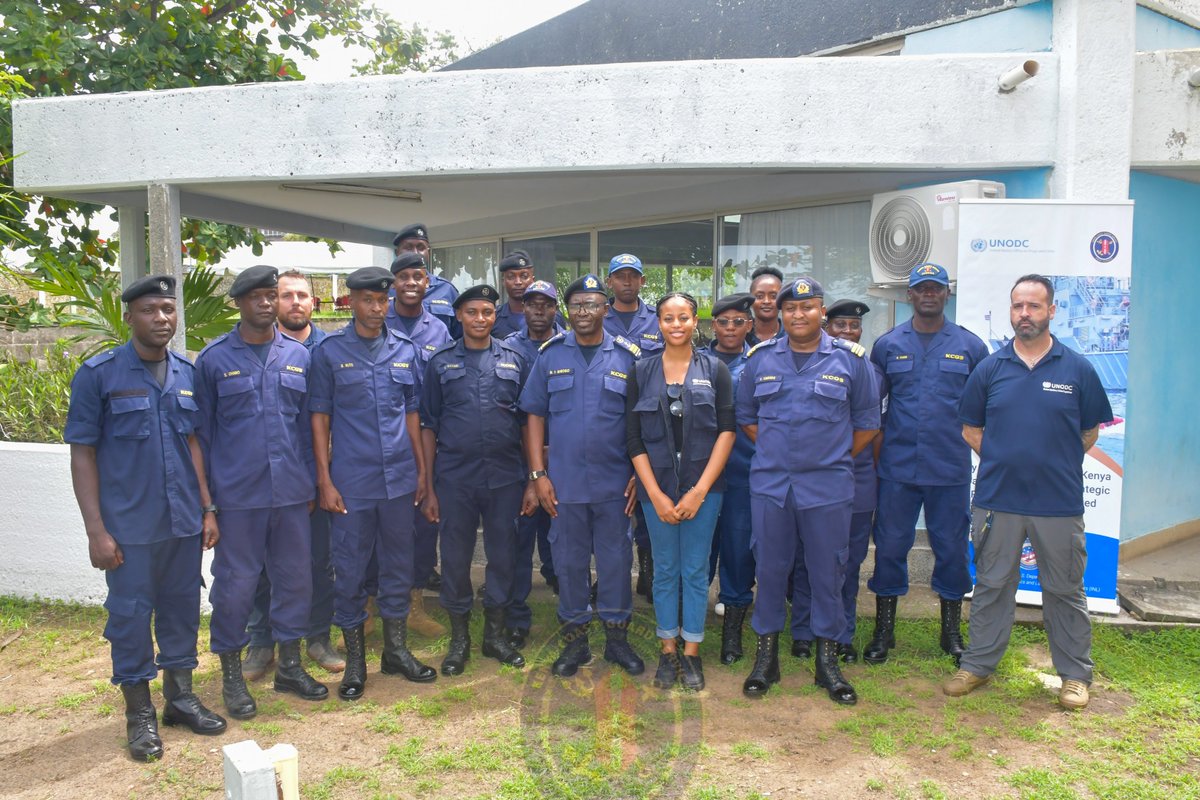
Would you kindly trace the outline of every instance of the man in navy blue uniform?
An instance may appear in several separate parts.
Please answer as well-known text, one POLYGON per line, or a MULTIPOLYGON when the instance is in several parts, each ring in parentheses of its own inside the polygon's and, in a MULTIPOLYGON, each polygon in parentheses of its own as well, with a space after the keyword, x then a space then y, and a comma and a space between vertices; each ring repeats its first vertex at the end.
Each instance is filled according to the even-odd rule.
MULTIPOLYGON (((333 610, 333 571, 330 553, 330 515, 323 509, 311 502, 309 517, 311 540, 312 599, 307 632, 305 636, 308 656, 329 672, 342 672, 346 663, 331 643, 330 634, 333 610)), ((286 334, 301 343, 310 352, 327 335, 310 321, 315 307, 310 278, 295 269, 279 274, 277 288, 279 303, 277 322, 286 334)), ((251 639, 241 664, 244 681, 257 680, 273 665, 275 656, 269 620, 271 594, 269 578, 265 570, 260 577, 247 630, 251 639)))
POLYGON ((539 503, 552 518, 550 538, 560 588, 558 614, 563 630, 564 649, 552 667, 553 674, 567 678, 592 661, 587 632, 593 613, 590 603, 590 560, 595 555, 598 584, 598 611, 606 631, 605 659, 636 675, 644 671, 644 663, 627 643, 627 629, 632 613, 632 595, 629 580, 632 558, 627 522, 635 496, 632 491, 632 468, 625 449, 625 397, 633 363, 641 352, 636 344, 608 333, 602 326, 608 306, 600 279, 588 273, 570 284, 564 292, 572 332, 557 335, 544 345, 531 370, 520 400, 520 408, 528 414, 526 449, 530 474, 539 503), (543 444, 549 434, 549 462, 544 459, 543 444))
POLYGON ((761 266, 754 270, 751 277, 750 292, 754 300, 752 307, 753 313, 753 326, 746 339, 747 343, 752 347, 764 341, 768 341, 782 334, 777 297, 783 285, 783 274, 778 268, 770 266, 761 266))
MULTIPOLYGON (((611 258, 606 282, 612 294, 604 321, 604 329, 613 336, 620 336, 637 345, 644 354, 662 349, 664 345, 655 310, 640 300, 640 292, 646 284, 641 260, 633 254, 624 253, 611 258)), ((638 565, 637 593, 642 594, 648 602, 653 602, 653 559, 649 535, 641 505, 634 506, 633 536, 637 551, 638 565)))
MULTIPOLYGON (((720 515, 715 528, 710 582, 719 563, 720 585, 718 600, 723 606, 721 662, 729 666, 743 658, 742 631, 747 611, 753 600, 754 573, 755 569, 751 544, 751 523, 749 477, 754 444, 744 430, 739 430, 724 472, 726 487, 720 515)), ((732 377, 735 397, 740 377, 747 361, 749 349, 745 342, 752 325, 750 311, 754 298, 749 293, 735 293, 719 299, 713 304, 712 313, 714 339, 708 346, 708 351, 726 364, 732 377)))
POLYGON ((241 652, 250 639, 246 629, 260 576, 265 569, 271 581, 271 628, 280 653, 274 684, 276 691, 294 693, 307 700, 323 700, 328 694, 326 687, 312 679, 300 666, 300 640, 307 631, 312 589, 308 505, 313 499, 310 429, 307 411, 308 350, 276 329, 278 269, 260 264, 242 272, 228 289, 241 315, 236 329, 215 339, 199 355, 196 364, 196 396, 202 413, 198 433, 203 450, 211 494, 222 513, 223 540, 213 559, 211 647, 221 660, 223 698, 228 713, 239 720, 254 717, 258 707, 246 688, 241 669, 241 652))
MULTIPOLYGON (((532 612, 526 602, 532 588, 532 561, 535 544, 541 561, 540 574, 556 594, 558 590, 549 540, 550 517, 537 501, 533 486, 527 483, 518 524, 516 563, 513 590, 506 611, 506 623, 510 644, 517 649, 523 647, 532 622, 532 612)), ((554 335, 564 329, 557 325, 557 291, 552 284, 541 280, 532 282, 524 292, 523 301, 525 328, 505 338, 505 343, 521 354, 528 370, 537 359, 540 347, 554 335)))
POLYGON ((778 296, 785 335, 754 348, 742 373, 737 393, 737 419, 756 446, 750 473, 753 544, 758 592, 751 623, 758 636, 755 663, 742 688, 747 697, 760 697, 779 679, 778 637, 784 626, 788 575, 794 564, 804 563, 812 593, 812 627, 817 649, 815 681, 838 703, 855 704, 856 693, 840 672, 836 646, 847 641, 842 591, 849 554, 849 533, 854 487, 852 460, 876 436, 880 422, 878 387, 861 345, 829 337, 821 328, 824 291, 814 279, 802 277, 784 287, 778 296))
POLYGON ((363 624, 366 618, 366 572, 372 553, 377 553, 379 565, 378 605, 385 639, 380 671, 422 683, 436 679, 436 671, 418 661, 407 647, 407 622, 413 577, 414 509, 428 489, 426 467, 420 444, 419 400, 421 363, 415 343, 385 325, 392 273, 379 267, 357 269, 347 278, 353 322, 327 336, 314 351, 308 388, 319 504, 333 515, 331 535, 336 578, 334 623, 343 629, 347 663, 338 694, 344 700, 357 700, 363 695, 366 679, 363 624))
POLYGON ((1063 681, 1057 699, 1068 710, 1087 706, 1094 665, 1090 656, 1091 630, 1083 581, 1087 557, 1084 517, 1082 460, 1098 439, 1099 426, 1113 418, 1109 400, 1090 361, 1062 344, 1048 331, 1055 312, 1053 283, 1041 275, 1027 275, 1018 279, 1010 293, 1010 318, 1016 337, 984 360, 968 380, 959 410, 963 438, 980 457, 974 500, 972 531, 977 569, 970 620, 970 639, 959 670, 942 688, 946 695, 962 696, 988 681, 1006 650, 1014 620, 1015 596, 1020 580, 1019 560, 1027 536, 1035 550, 1042 594, 1044 621, 1054 667, 1063 681))
MULTIPOLYGON (((841 660, 847 663, 856 663, 859 655, 852 642, 856 629, 856 615, 860 568, 867 554, 877 495, 876 454, 880 438, 876 438, 855 456, 853 466, 855 486, 849 537, 849 554, 843 586, 843 602, 846 618, 846 640, 838 643, 837 651, 841 660)), ((799 561, 795 567, 798 577, 794 584, 792 607, 792 656, 805 659, 811 657, 811 598, 808 577, 799 561)), ((862 332, 862 317, 871 310, 865 303, 855 300, 843 300, 827 308, 826 315, 828 335, 845 341, 860 343, 862 332)), ((872 363, 877 386, 882 386, 882 372, 872 363)))
POLYGON ((192 690, 192 672, 197 665, 202 549, 210 549, 220 537, 215 512, 204 478, 203 457, 195 432, 199 416, 191 361, 166 349, 177 328, 175 281, 171 276, 149 276, 133 283, 121 294, 131 338, 127 343, 87 360, 74 375, 64 439, 70 445, 72 482, 88 538, 90 562, 106 574, 108 619, 104 635, 111 642, 112 681, 125 695, 128 750, 133 760, 148 761, 162 757, 163 749, 148 683, 163 669, 164 725, 187 725, 195 733, 212 736, 226 730, 226 721, 203 706, 192 690), (152 621, 159 650, 156 666, 152 621))
POLYGON ((862 656, 870 664, 884 663, 895 644, 894 629, 898 598, 908 592, 908 555, 914 542, 917 517, 924 505, 926 526, 935 561, 931 584, 941 601, 941 648, 957 662, 963 650, 960 621, 962 598, 971 588, 967 559, 970 495, 970 454, 956 423, 957 406, 969 375, 988 353, 985 345, 976 335, 946 319, 944 311, 950 293, 948 272, 939 265, 928 263, 912 268, 907 296, 914 315, 875 341, 870 360, 883 372, 887 410, 879 461, 878 509, 874 526, 875 568, 867 587, 876 594, 875 631, 862 656))
MULTIPOLYGON (((393 302, 389 306, 386 322, 388 327, 405 335, 417 345, 422 363, 426 363, 435 351, 452 340, 448 327, 424 305, 430 279, 425 258, 414 252, 403 252, 394 259, 390 270, 395 277, 393 302)), ((416 530, 414 574, 414 588, 410 599, 409 628, 431 638, 438 638, 446 633, 445 627, 425 612, 422 588, 437 590, 441 588, 441 578, 436 571, 437 557, 438 526, 418 514, 415 521, 416 530)), ((373 596, 378 563, 372 558, 368 594, 373 596)), ((457 329, 462 330, 455 320, 457 329)))
POLYGON ((482 519, 486 559, 482 653, 512 667, 524 667, 524 657, 510 643, 505 631, 505 612, 511 596, 515 569, 517 523, 523 492, 524 461, 521 449, 524 416, 516 406, 529 368, 515 349, 491 337, 499 293, 487 284, 466 289, 454 302, 464 337, 435 351, 426 369, 422 388, 421 415, 424 452, 434 454, 435 489, 426 496, 423 511, 427 518, 442 525, 441 546, 443 569, 442 604, 451 618, 451 639, 441 669, 443 675, 461 675, 470 656, 469 621, 474 598, 470 575, 478 527, 482 519))
MULTIPOLYGON (((436 275, 429 274, 429 282, 422 302, 426 308, 445 324, 452 338, 460 337, 462 333, 454 314, 452 305, 459 292, 450 281, 436 275)), ((432 264, 432 250, 428 234, 428 228, 422 223, 413 223, 401 230, 393 239, 394 254, 398 256, 405 253, 413 253, 422 257, 426 264, 432 264)))

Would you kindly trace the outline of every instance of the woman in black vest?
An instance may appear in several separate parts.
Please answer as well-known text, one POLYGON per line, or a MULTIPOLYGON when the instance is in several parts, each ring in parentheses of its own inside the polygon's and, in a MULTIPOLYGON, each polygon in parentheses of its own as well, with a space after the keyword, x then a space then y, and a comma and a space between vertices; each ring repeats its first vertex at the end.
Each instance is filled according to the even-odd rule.
POLYGON ((653 684, 668 689, 679 677, 686 688, 700 691, 705 685, 698 647, 703 638, 707 606, 707 572, 715 524, 721 507, 724 468, 735 439, 732 380, 727 367, 718 359, 692 346, 697 320, 697 301, 686 293, 672 292, 659 299, 656 310, 666 349, 635 363, 634 380, 627 383, 627 448, 639 481, 638 498, 645 512, 654 556, 654 603, 662 652, 653 684), (682 657, 677 653, 677 635, 685 641, 682 657))

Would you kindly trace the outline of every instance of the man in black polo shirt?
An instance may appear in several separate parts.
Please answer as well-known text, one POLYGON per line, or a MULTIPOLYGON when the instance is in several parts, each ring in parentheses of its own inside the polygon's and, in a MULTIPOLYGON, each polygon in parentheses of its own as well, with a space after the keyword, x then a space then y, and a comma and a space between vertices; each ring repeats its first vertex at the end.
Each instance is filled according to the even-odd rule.
POLYGON ((1060 343, 1048 330, 1055 311, 1053 283, 1038 274, 1019 277, 1011 292, 1010 318, 1016 336, 1011 342, 982 361, 967 381, 958 411, 964 438, 980 458, 972 518, 977 573, 969 625, 970 639, 958 672, 942 687, 945 695, 963 696, 990 679, 1007 646, 1013 623, 1019 576, 1018 562, 1026 536, 1036 552, 1043 600, 1043 614, 1053 662, 1063 682, 1058 698, 1061 705, 1072 710, 1087 706, 1092 675, 1091 632, 1083 581, 1086 562, 1082 467, 1084 455, 1097 441, 1099 425, 1112 419, 1110 404, 1098 376, 1088 360, 1060 343))

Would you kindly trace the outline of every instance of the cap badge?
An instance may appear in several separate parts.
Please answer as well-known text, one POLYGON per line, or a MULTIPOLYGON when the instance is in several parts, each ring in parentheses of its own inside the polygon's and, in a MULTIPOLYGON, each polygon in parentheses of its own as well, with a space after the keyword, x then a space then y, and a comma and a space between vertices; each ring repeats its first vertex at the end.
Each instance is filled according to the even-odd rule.
POLYGON ((160 290, 164 292, 168 291, 168 283, 164 280, 160 280, 158 285, 160 290))
POLYGON ((593 289, 598 288, 598 283, 596 279, 590 276, 584 280, 584 286, 589 289, 593 289))
POLYGON ((635 257, 629 254, 625 254, 617 257, 617 262, 623 264, 631 264, 636 261, 635 257))
POLYGON ((518 260, 518 265, 521 267, 526 267, 527 265, 527 261, 523 258, 519 259, 518 260))
POLYGON ((811 292, 811 285, 806 281, 801 279, 796 281, 794 288, 794 293, 797 295, 807 294, 811 292))
POLYGON ((386 280, 380 279, 380 290, 385 292, 388 288, 390 282, 386 280))
POLYGON ((423 229, 421 228, 417 228, 415 234, 420 237, 425 237, 426 235, 423 229))
POLYGON ((917 270, 917 275, 937 275, 939 271, 937 267, 931 264, 928 264, 921 267, 917 270))

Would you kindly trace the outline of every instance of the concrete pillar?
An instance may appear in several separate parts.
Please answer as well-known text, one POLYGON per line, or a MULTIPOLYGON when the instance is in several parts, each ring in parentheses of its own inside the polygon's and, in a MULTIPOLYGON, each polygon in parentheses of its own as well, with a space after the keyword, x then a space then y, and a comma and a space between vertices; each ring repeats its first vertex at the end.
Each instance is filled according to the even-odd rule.
POLYGON ((1053 0, 1053 48, 1059 58, 1059 99, 1056 158, 1049 186, 1050 198, 1084 201, 1108 201, 1128 199, 1132 143, 1135 47, 1135 0, 1053 0))
POLYGON ((146 208, 138 206, 119 206, 118 210, 119 228, 119 258, 122 290, 135 281, 148 274, 146 239, 146 208))
POLYGON ((178 328, 169 346, 177 353, 186 353, 185 312, 182 293, 183 283, 182 246, 180 224, 179 190, 176 185, 152 184, 148 187, 149 231, 149 260, 151 274, 172 275, 176 278, 176 296, 178 312, 178 328))

